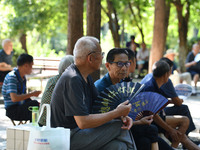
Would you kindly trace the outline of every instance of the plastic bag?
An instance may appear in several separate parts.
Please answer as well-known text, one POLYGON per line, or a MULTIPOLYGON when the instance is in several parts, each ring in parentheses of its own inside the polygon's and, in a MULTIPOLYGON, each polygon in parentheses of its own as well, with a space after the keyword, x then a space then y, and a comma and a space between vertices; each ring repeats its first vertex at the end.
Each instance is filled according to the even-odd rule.
POLYGON ((55 128, 51 128, 50 121, 51 112, 50 111, 50 105, 48 104, 43 104, 42 107, 40 115, 38 118, 38 122, 40 118, 44 109, 44 107, 46 107, 47 113, 46 122, 46 126, 41 127, 37 126, 33 126, 30 132, 28 146, 28 150, 69 150, 70 148, 70 129, 68 129, 60 127, 55 128))

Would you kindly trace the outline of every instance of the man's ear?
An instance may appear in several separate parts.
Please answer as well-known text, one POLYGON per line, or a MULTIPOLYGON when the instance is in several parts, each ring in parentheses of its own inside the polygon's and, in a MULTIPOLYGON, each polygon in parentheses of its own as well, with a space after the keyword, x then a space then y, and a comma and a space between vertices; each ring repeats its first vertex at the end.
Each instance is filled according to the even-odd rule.
POLYGON ((93 59, 91 55, 88 55, 87 58, 88 62, 92 63, 92 59, 93 59))
POLYGON ((110 70, 110 63, 106 62, 105 65, 108 71, 110 70))
POLYGON ((163 78, 168 79, 169 79, 169 74, 170 76, 169 72, 168 72, 164 74, 163 78))

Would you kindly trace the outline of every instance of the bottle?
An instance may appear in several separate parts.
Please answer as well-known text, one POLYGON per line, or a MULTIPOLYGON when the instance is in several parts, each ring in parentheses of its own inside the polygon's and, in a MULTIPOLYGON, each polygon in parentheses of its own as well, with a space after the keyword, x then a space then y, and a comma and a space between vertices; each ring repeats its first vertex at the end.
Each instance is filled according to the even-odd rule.
POLYGON ((37 126, 38 125, 37 122, 39 115, 38 106, 32 106, 32 124, 33 126, 37 126))

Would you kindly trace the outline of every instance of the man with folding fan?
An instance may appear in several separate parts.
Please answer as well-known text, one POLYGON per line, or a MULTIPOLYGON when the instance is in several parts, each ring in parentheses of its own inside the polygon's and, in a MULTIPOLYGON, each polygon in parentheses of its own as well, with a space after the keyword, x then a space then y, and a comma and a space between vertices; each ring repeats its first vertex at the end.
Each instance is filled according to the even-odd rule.
MULTIPOLYGON (((177 116, 165 116, 161 111, 160 116, 158 114, 154 116, 154 120, 155 124, 159 127, 160 131, 164 133, 165 135, 170 137, 172 142, 172 144, 171 146, 176 148, 180 141, 187 149, 192 150, 199 150, 200 148, 189 139, 185 134, 186 131, 189 125, 189 119, 185 116, 175 115, 177 116)), ((166 96, 161 89, 161 86, 166 83, 167 83, 171 72, 170 66, 165 61, 161 60, 157 62, 156 62, 153 68, 153 76, 149 81, 145 83, 145 87, 144 87, 143 91, 149 91, 158 93, 164 96, 166 96)))
MULTIPOLYGON (((112 49, 108 52, 105 65, 108 71, 108 72, 104 77, 100 79, 95 82, 95 85, 98 91, 101 92, 103 91, 107 88, 120 82, 128 82, 132 79, 126 76, 131 72, 134 72, 136 65, 136 60, 134 52, 129 49, 125 48, 115 48, 113 49, 112 49)), ((142 122, 141 123, 134 125, 131 129, 133 135, 135 140, 136 144, 138 150, 153 150, 158 149, 158 143, 157 143, 159 140, 159 149, 166 150, 172 150, 172 148, 164 141, 160 138, 158 136, 157 127, 153 125, 150 125, 152 120, 151 117, 153 116, 147 116, 138 121, 142 122)))
POLYGON ((70 65, 61 76, 57 82, 52 95, 51 106, 51 110, 52 114, 51 119, 51 127, 61 127, 70 128, 71 133, 70 144, 70 150, 93 150, 97 149, 106 150, 131 150, 135 149, 134 142, 130 135, 128 131, 131 127, 133 123, 132 119, 127 116, 131 109, 131 105, 126 101, 118 105, 117 108, 109 112, 100 114, 92 114, 92 105, 98 93, 91 78, 90 74, 100 68, 102 62, 103 54, 99 42, 99 40, 94 37, 86 36, 79 39, 76 43, 74 47, 74 64, 70 65), (117 119, 115 118, 123 118, 121 119, 117 119))

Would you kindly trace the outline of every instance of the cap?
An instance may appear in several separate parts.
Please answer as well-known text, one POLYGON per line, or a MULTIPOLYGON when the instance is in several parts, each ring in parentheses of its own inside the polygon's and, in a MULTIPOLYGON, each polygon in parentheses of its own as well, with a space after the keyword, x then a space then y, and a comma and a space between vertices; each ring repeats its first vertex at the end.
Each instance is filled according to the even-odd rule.
POLYGON ((173 49, 168 49, 165 54, 164 57, 168 57, 167 56, 172 54, 177 55, 176 51, 175 53, 173 49))
POLYGON ((38 106, 32 106, 32 111, 36 111, 40 108, 38 106))

